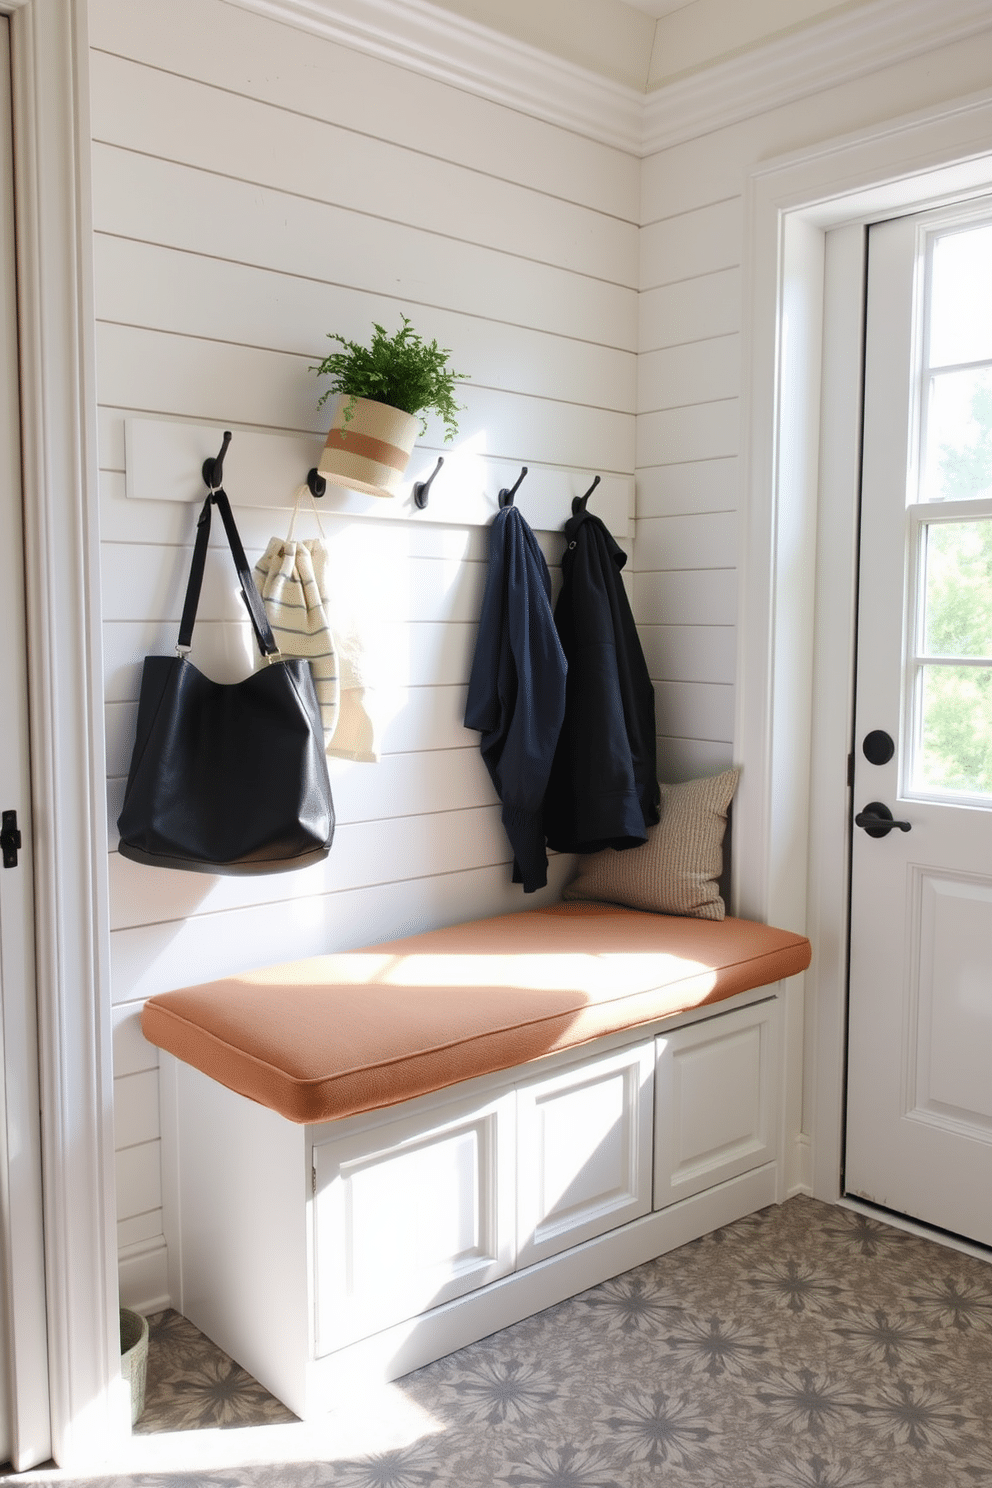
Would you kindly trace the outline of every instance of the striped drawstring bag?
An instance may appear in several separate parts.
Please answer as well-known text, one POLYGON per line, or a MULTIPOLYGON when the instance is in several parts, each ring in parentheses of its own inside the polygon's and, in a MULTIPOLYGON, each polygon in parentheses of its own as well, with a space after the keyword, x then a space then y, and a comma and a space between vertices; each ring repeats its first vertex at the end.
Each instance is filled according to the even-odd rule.
POLYGON ((307 540, 294 540, 293 534, 301 498, 309 489, 303 485, 297 495, 287 539, 273 537, 253 570, 276 641, 283 655, 305 658, 310 662, 324 731, 325 747, 330 743, 338 723, 340 703, 340 690, 338 658, 326 611, 328 600, 326 585, 327 558, 319 514, 313 505, 321 537, 307 540))

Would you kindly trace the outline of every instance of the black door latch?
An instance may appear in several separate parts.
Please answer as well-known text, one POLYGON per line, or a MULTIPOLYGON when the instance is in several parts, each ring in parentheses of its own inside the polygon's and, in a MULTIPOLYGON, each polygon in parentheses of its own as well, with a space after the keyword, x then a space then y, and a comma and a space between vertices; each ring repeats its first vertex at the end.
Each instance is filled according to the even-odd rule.
POLYGON ((22 844, 22 836, 17 823, 17 814, 15 810, 3 810, 2 815, 2 827, 0 827, 0 849, 2 849, 2 863, 4 868, 16 867, 18 863, 18 852, 22 844))
POLYGON ((869 802, 863 810, 854 817, 855 825, 864 830, 870 837, 877 838, 885 836, 895 828, 905 833, 911 831, 911 822, 893 820, 891 810, 883 802, 869 802))

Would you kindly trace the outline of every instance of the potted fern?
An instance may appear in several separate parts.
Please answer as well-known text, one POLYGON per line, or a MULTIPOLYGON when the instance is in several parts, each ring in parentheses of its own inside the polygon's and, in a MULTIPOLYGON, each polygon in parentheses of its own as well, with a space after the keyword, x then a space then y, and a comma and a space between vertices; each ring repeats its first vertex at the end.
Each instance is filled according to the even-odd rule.
POLYGON ((456 435, 459 407, 454 398, 456 381, 466 376, 450 369, 448 349, 439 347, 436 340, 426 343, 403 314, 401 328, 391 336, 376 322, 367 348, 334 332, 328 335, 341 346, 310 370, 332 379, 318 406, 335 394, 337 399, 332 423, 318 467, 320 473, 334 483, 380 496, 396 495, 418 433, 427 432, 426 412, 435 412, 444 421, 446 442, 456 435))

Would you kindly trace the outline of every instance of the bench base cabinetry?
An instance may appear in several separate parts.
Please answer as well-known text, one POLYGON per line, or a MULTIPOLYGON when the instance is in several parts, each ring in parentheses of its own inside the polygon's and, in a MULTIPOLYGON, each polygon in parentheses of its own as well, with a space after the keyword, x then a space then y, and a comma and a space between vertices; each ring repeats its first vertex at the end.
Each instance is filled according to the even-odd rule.
POLYGON ((162 1054, 163 1178, 172 1304, 301 1417, 319 1415, 371 1380, 390 1380, 782 1197, 780 999, 771 987, 703 1015, 642 1029, 364 1116, 318 1125, 297 1125, 162 1054))

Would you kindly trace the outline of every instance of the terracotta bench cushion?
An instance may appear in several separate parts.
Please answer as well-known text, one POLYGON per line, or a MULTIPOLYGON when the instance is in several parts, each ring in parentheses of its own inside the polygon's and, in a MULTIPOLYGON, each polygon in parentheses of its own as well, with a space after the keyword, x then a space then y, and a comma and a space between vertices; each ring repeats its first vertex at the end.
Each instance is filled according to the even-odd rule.
POLYGON ((801 936, 748 921, 685 919, 610 907, 571 903, 462 924, 352 952, 318 956, 154 996, 142 1011, 145 1038, 221 1083, 299 1123, 325 1121, 392 1105, 489 1072, 503 1070, 597 1038, 710 1004, 797 973, 810 963, 810 943, 801 936))

